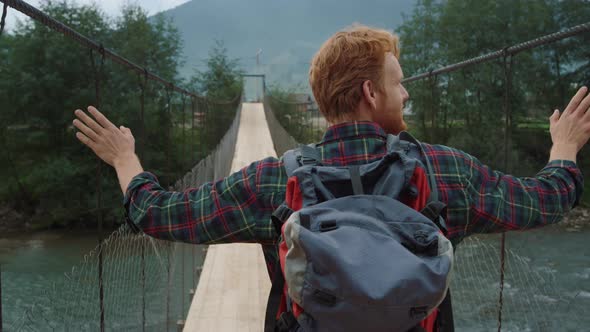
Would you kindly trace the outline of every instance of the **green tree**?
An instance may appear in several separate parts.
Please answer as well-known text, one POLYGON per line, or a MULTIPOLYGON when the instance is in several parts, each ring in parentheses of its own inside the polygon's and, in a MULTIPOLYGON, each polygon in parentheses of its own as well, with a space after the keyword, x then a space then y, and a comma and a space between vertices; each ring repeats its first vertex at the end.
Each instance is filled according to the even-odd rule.
MULTIPOLYGON (((439 32, 441 7, 441 1, 429 0, 419 0, 416 5, 411 16, 403 14, 404 24, 398 30, 401 38, 400 42, 402 55, 400 60, 405 76, 409 77, 412 73, 428 72, 445 64, 446 59, 445 50, 441 49, 441 37, 439 32)), ((437 83, 433 77, 427 80, 417 82, 412 85, 410 106, 414 113, 413 120, 419 126, 422 137, 428 141, 433 141, 437 136, 434 132, 441 124, 437 119, 439 102, 433 89, 437 87, 437 83)))
MULTIPOLYGON (((115 122, 131 127, 143 145, 142 158, 146 167, 162 173, 164 186, 180 176, 180 136, 174 122, 180 112, 178 96, 172 95, 168 104, 166 89, 153 82, 145 83, 143 76, 127 71, 124 67, 106 60, 103 65, 99 52, 92 52, 60 34, 35 21, 27 20, 12 33, 0 37, 0 88, 3 92, 0 96, 1 120, 4 125, 1 132, 2 158, 11 161, 0 165, 0 172, 5 180, 0 187, 0 199, 19 211, 28 214, 35 227, 46 227, 84 221, 94 223, 97 215, 97 185, 102 185, 102 210, 107 220, 114 220, 121 215, 121 195, 114 173, 110 167, 103 167, 103 176, 97 177, 97 160, 89 150, 76 141, 71 123, 74 109, 96 104, 95 89, 96 78, 100 78, 101 110, 115 122), (142 122, 139 113, 141 84, 145 84, 145 114, 142 122), (165 147, 172 147, 169 152, 165 147)), ((148 18, 146 13, 137 6, 125 7, 120 18, 113 20, 107 17, 95 6, 80 6, 65 2, 46 1, 41 6, 42 11, 145 68, 172 82, 178 82, 177 69, 180 57, 181 41, 178 33, 169 20, 162 17, 148 18)))
MULTIPOLYGON (((5 120, 8 125, 3 135, 5 146, 4 154, 10 159, 9 181, 0 195, 18 209, 32 216, 34 222, 46 224, 80 217, 81 211, 75 206, 93 206, 93 195, 83 183, 88 183, 88 178, 83 175, 92 171, 91 164, 93 159, 86 155, 78 154, 79 148, 72 139, 71 123, 73 110, 80 105, 87 104, 94 99, 93 76, 90 72, 91 60, 89 52, 80 51, 78 45, 62 35, 51 31, 41 24, 33 21, 27 21, 13 32, 11 48, 3 49, 9 64, 4 70, 7 74, 0 77, 0 85, 5 93, 2 110, 7 110, 5 120), (71 213, 64 213, 62 207, 69 205, 73 207, 71 213), (56 174, 49 170, 60 170, 56 174), (72 163, 78 167, 71 167, 72 163)), ((69 25, 91 38, 102 40, 110 33, 107 20, 95 6, 71 6, 67 3, 56 3, 48 1, 41 5, 41 9, 49 15, 69 25)))
MULTIPOLYGON (((519 124, 525 122, 546 121, 550 108, 563 104, 564 96, 569 96, 573 92, 566 82, 581 73, 587 61, 588 46, 579 45, 579 39, 572 38, 563 42, 523 52, 506 59, 511 68, 508 72, 510 79, 506 80, 504 59, 479 64, 451 73, 408 84, 411 99, 412 123, 419 135, 432 142, 454 145, 477 155, 488 164, 502 169, 505 160, 503 151, 506 119, 505 108, 506 91, 509 87, 508 107, 510 111, 508 137, 518 134, 519 124)), ((582 5, 580 0, 562 1, 553 0, 535 1, 519 0, 511 1, 507 0, 482 2, 474 0, 418 1, 413 13, 405 18, 398 30, 402 44, 401 62, 407 77, 478 56, 561 30, 575 24, 583 23, 580 18, 564 23, 564 17, 580 17, 575 8, 588 7, 582 5)), ((514 160, 523 160, 512 171, 525 173, 527 160, 538 161, 545 157, 527 154, 523 142, 513 140, 508 152, 514 160)))
POLYGON ((206 97, 201 103, 200 111, 205 112, 204 121, 206 124, 204 136, 205 151, 210 151, 216 146, 230 126, 235 114, 243 89, 243 70, 239 67, 239 63, 237 59, 232 59, 228 56, 228 52, 222 41, 217 40, 215 44, 209 52, 209 57, 206 62, 206 69, 203 71, 196 71, 191 80, 191 85, 193 89, 206 97))
MULTIPOLYGON (((180 96, 159 83, 146 80, 144 75, 123 71, 119 65, 110 65, 109 89, 110 95, 108 104, 102 106, 112 113, 115 120, 131 128, 137 140, 137 149, 145 167, 152 170, 161 177, 162 183, 169 184, 181 175, 181 146, 176 138, 179 128, 174 123, 180 112, 179 104, 180 96), (144 105, 143 111, 141 107, 142 101, 144 105)), ((123 7, 121 15, 115 20, 115 28, 112 32, 110 42, 117 53, 163 78, 169 81, 180 83, 177 67, 181 64, 180 57, 182 46, 182 39, 170 19, 160 14, 150 18, 145 10, 137 5, 128 5, 123 7)))
MULTIPOLYGON (((560 55, 565 58, 565 61, 556 62, 557 68, 560 68, 563 79, 560 83, 560 87, 565 86, 565 98, 561 101, 561 105, 565 104, 570 92, 578 86, 583 84, 590 85, 590 45, 590 36, 587 32, 574 38, 566 39, 562 44, 560 55), (577 86, 570 86, 572 82, 577 82, 577 86)), ((588 22, 590 15, 590 7, 587 0, 552 0, 553 6, 556 13, 555 19, 560 29, 574 26, 588 22)))
POLYGON ((192 82, 197 91, 198 91, 212 100, 217 100, 230 101, 241 95, 243 87, 243 80, 241 75, 244 73, 239 64, 238 59, 231 59, 228 55, 227 49, 224 45, 223 41, 217 40, 209 53, 209 57, 206 61, 206 70, 202 71, 197 71, 193 77, 192 82))

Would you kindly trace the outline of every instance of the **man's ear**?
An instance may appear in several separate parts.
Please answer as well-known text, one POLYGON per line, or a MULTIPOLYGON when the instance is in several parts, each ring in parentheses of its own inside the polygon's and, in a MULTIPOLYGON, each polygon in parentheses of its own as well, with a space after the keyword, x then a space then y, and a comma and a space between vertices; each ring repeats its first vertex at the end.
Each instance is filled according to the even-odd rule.
POLYGON ((363 98, 368 105, 370 106, 371 110, 375 110, 377 108, 376 101, 375 88, 373 83, 371 80, 367 80, 363 82, 362 86, 363 98))

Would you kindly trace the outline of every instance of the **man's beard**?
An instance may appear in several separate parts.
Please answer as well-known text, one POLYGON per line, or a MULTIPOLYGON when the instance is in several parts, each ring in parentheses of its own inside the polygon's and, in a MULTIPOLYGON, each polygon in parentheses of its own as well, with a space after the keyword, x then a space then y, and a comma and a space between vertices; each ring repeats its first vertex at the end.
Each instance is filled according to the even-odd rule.
POLYGON ((407 130, 408 127, 406 123, 402 117, 401 122, 392 123, 388 128, 383 128, 386 132, 386 133, 390 134, 397 135, 401 132, 407 130))

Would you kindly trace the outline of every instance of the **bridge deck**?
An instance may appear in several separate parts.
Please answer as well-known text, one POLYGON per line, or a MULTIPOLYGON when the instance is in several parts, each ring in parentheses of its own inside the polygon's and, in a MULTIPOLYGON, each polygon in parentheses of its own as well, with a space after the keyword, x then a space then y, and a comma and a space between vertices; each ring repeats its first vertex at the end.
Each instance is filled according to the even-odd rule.
MULTIPOLYGON (((260 245, 256 244, 224 244, 209 246, 199 283, 187 317, 184 331, 198 332, 211 331, 224 331, 259 332, 263 330, 265 309, 267 297, 270 290, 270 283, 260 245)), ((264 113, 262 103, 243 103, 241 113, 240 124, 232 166, 232 173, 255 161, 270 156, 276 156, 264 113)))

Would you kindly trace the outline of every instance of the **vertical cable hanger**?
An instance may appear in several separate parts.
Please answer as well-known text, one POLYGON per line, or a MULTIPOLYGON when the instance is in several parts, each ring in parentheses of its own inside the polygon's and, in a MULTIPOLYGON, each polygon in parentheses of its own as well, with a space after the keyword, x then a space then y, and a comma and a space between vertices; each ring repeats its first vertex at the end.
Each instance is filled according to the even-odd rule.
POLYGON ((0 21, 0 36, 1 36, 4 30, 6 21, 7 10, 8 6, 6 2, 3 4, 3 8, 2 15, 0 21))
MULTIPOLYGON (((145 112, 145 97, 148 81, 148 70, 144 67, 143 75, 138 74, 138 82, 140 90, 140 109, 139 120, 140 124, 139 143, 140 153, 146 153, 146 145, 145 112)), ((146 258, 146 245, 145 238, 141 240, 141 263, 140 282, 142 291, 141 292, 141 313, 142 321, 141 319, 142 332, 146 331, 146 258)))
MULTIPOLYGON (((182 123, 182 149, 181 147, 182 155, 182 160, 181 158, 182 167, 181 165, 182 172, 186 172, 187 163, 186 150, 186 142, 185 125, 186 109, 185 111, 186 105, 186 95, 184 94, 180 94, 182 95, 181 100, 182 123)), ((185 185, 184 181, 184 176, 182 179, 182 182, 183 190, 185 185)))
POLYGON ((143 153, 145 149, 146 136, 145 131, 146 133, 145 122, 145 98, 148 81, 148 72, 146 68, 144 68, 144 72, 142 76, 138 75, 138 83, 140 90, 140 111, 139 118, 140 126, 139 143, 140 151, 143 153))
POLYGON ((172 181, 170 180, 171 166, 170 160, 171 156, 171 152, 172 130, 171 95, 172 85, 168 85, 166 88, 166 110, 165 110, 168 121, 166 122, 167 128, 164 130, 167 130, 167 141, 165 142, 166 146, 166 171, 167 175, 168 187, 170 187, 172 181))
MULTIPOLYGON (((103 252, 102 248, 103 242, 103 225, 104 213, 102 203, 102 162, 99 158, 97 166, 96 190, 97 194, 98 218, 98 243, 99 264, 98 269, 99 289, 100 331, 104 332, 105 328, 104 313, 104 294, 103 271, 103 252)), ((104 65, 105 55, 104 48, 101 43, 99 50, 100 58, 100 64, 98 69, 96 66, 93 49, 90 49, 90 55, 91 65, 95 79, 95 104, 97 108, 101 108, 101 79, 104 72, 104 65)))
MULTIPOLYGON (((196 101, 194 96, 191 96, 191 124, 191 151, 192 163, 196 165, 196 158, 194 158, 195 154, 195 150, 194 131, 195 127, 194 126, 195 108, 196 104, 195 106, 196 101)), ((192 164, 191 167, 192 169, 192 164)))
MULTIPOLYGON (((438 112, 435 108, 435 91, 438 81, 438 75, 433 73, 434 69, 432 67, 429 72, 428 81, 430 83, 431 93, 430 99, 431 101, 431 111, 430 118, 431 122, 430 139, 432 141, 439 139, 438 134, 436 129, 435 131, 436 116, 438 112)), ((436 126, 438 129, 438 123, 436 126)))
MULTIPOLYGON (((508 48, 505 48, 503 58, 504 78, 505 82, 504 103, 505 125, 504 147, 505 151, 504 160, 504 164, 505 172, 509 172, 510 164, 510 155, 509 151, 511 136, 511 109, 510 98, 513 62, 513 56, 508 53, 508 48)), ((503 293, 505 281, 506 238, 506 232, 502 232, 501 236, 500 255, 500 291, 499 298, 498 321, 498 332, 501 331, 502 322, 503 300, 503 293)))

